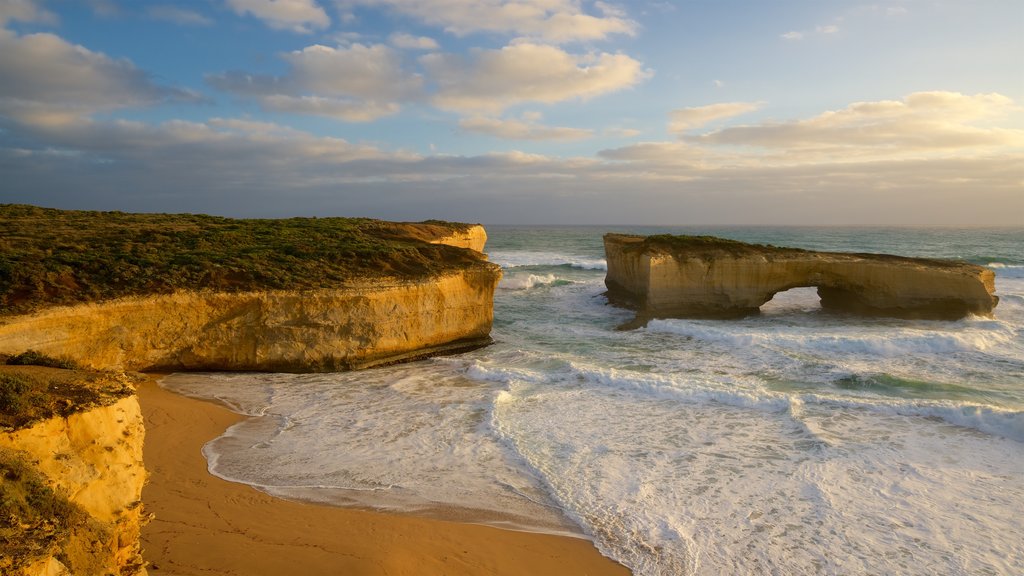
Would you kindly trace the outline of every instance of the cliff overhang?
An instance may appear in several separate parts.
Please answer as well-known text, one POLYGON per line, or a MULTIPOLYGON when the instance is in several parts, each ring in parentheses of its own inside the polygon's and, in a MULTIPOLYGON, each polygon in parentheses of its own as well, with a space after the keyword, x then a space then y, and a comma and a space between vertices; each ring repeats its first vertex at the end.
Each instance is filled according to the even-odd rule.
POLYGON ((800 287, 816 287, 824 310, 862 315, 936 319, 959 319, 971 314, 989 317, 998 302, 992 270, 959 261, 912 258, 881 254, 824 252, 751 244, 707 236, 645 236, 606 234, 604 240, 608 269, 605 281, 610 302, 637 310, 638 319, 665 317, 726 318, 754 314, 777 293, 800 287))

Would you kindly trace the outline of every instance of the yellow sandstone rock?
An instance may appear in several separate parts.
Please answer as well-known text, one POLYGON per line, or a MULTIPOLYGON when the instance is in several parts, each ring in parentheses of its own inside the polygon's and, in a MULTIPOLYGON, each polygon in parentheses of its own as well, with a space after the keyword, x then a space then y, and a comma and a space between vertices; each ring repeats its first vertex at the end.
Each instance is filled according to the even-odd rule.
POLYGON ((199 370, 324 371, 361 368, 488 344, 493 315, 493 293, 501 274, 497 266, 483 263, 471 268, 417 281, 369 283, 355 287, 301 291, 270 291, 239 293, 187 292, 47 309, 37 313, 0 319, 0 351, 35 350, 51 356, 68 358, 93 369, 144 370, 199 370))
MULTIPOLYGON (((124 576, 146 574, 139 548, 139 534, 142 521, 141 493, 147 476, 142 460, 144 435, 144 425, 137 397, 129 396, 110 405, 93 408, 64 417, 53 417, 16 431, 0 433, 0 446, 22 452, 47 479, 51 488, 65 495, 105 528, 102 533, 109 534, 107 541, 76 544, 95 548, 91 554, 110 561, 105 572, 124 576)), ((70 574, 68 570, 55 556, 37 560, 21 572, 26 575, 57 575, 70 574)))
POLYGON ((994 273, 986 268, 961 262, 900 257, 886 255, 818 252, 753 245, 705 237, 659 237, 648 240, 640 236, 609 234, 604 238, 608 267, 606 282, 610 298, 636 309, 639 317, 729 317, 754 313, 776 293, 798 287, 817 287, 823 308, 870 315, 950 319, 960 318, 969 314, 990 315, 998 300, 994 294, 994 273))

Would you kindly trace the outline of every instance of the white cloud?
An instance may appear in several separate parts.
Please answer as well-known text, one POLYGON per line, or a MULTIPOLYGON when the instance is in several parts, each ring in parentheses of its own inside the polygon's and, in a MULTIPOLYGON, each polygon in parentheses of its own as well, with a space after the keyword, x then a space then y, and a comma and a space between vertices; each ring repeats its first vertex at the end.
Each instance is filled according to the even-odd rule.
POLYGON ((194 100, 196 96, 186 92, 156 85, 147 74, 126 60, 117 60, 78 45, 74 45, 53 34, 43 33, 20 36, 13 31, 0 29, 0 79, 0 114, 22 121, 51 125, 66 124, 98 112, 130 107, 145 106, 169 99, 194 100))
POLYGON ((318 96, 290 96, 277 94, 263 97, 260 101, 265 109, 291 113, 306 114, 331 117, 350 122, 368 122, 387 116, 392 115, 400 111, 400 105, 394 102, 388 102, 366 101, 318 96))
POLYGON ((322 29, 330 26, 330 19, 321 6, 314 0, 227 0, 228 5, 239 15, 249 14, 263 21, 272 28, 303 33, 309 33, 316 29, 322 29))
POLYGON ((638 26, 620 10, 605 2, 594 2, 592 11, 587 12, 582 0, 344 0, 341 4, 350 6, 365 5, 386 7, 429 24, 443 27, 447 32, 460 36, 481 32, 509 34, 519 37, 528 37, 550 42, 563 42, 600 40, 616 34, 633 35, 638 26))
POLYGON ((782 38, 787 40, 794 41, 803 39, 804 35, 802 32, 796 31, 791 31, 785 33, 781 35, 782 38))
POLYGON ((291 65, 288 75, 277 77, 231 72, 208 77, 208 82, 217 88, 253 97, 266 109, 332 117, 350 121, 369 121, 400 111, 400 102, 417 99, 422 91, 422 77, 403 70, 400 55, 393 49, 384 45, 353 45, 335 48, 319 45, 314 45, 283 55, 283 59, 291 65))
POLYGON ((496 50, 475 50, 469 59, 453 54, 429 54, 421 57, 420 61, 438 87, 433 100, 436 106, 446 109, 472 113, 498 113, 507 107, 526 102, 554 103, 575 99, 586 99, 633 86, 650 76, 639 61, 622 54, 601 53, 576 56, 554 46, 521 42, 496 50))
POLYGON ((669 131, 674 132, 682 132, 701 127, 712 121, 730 118, 757 110, 761 107, 762 103, 734 102, 728 102, 696 107, 691 107, 674 110, 670 112, 670 118, 669 131))
POLYGON ((197 12, 183 8, 171 5, 155 5, 147 8, 147 14, 150 18, 172 22, 184 25, 201 26, 210 26, 213 22, 211 19, 197 12))
POLYGON ((57 19, 55 15, 41 7, 39 2, 32 0, 0 0, 0 26, 5 25, 7 22, 15 20, 26 22, 41 22, 50 24, 55 23, 57 19))
MULTIPOLYGON (((560 158, 518 151, 462 156, 401 153, 246 118, 216 118, 203 122, 174 121, 151 125, 138 122, 89 120, 66 126, 9 125, 10 131, 0 135, 1 202, 21 202, 89 209, 211 212, 239 216, 362 215, 404 220, 439 218, 496 223, 573 223, 890 224, 1015 225, 1023 208, 1024 155, 1020 147, 984 148, 980 154, 969 144, 941 156, 906 154, 850 158, 839 155, 810 162, 711 145, 702 141, 645 142, 600 153, 599 158, 560 158)), ((904 105, 950 111, 962 118, 989 119, 1012 104, 992 95, 981 109, 944 92, 905 98, 904 105)), ((857 114, 887 117, 897 113, 885 102, 850 106, 857 114)), ((534 113, 522 119, 523 123, 540 121, 534 113)))
POLYGON ((395 33, 390 36, 389 40, 392 45, 398 48, 416 50, 435 50, 439 48, 438 44, 434 39, 427 37, 419 37, 404 33, 395 33))
POLYGON ((965 95, 960 93, 936 91, 914 93, 899 101, 858 102, 838 111, 830 111, 809 119, 726 128, 697 137, 701 143, 713 145, 737 145, 785 151, 791 159, 819 160, 822 155, 837 159, 871 156, 880 158, 911 157, 932 153, 956 152, 962 154, 1009 146, 1024 146, 1024 130, 983 127, 976 125, 978 121, 1001 116, 1016 108, 1011 99, 998 94, 965 95))
POLYGON ((464 131, 485 134, 504 139, 519 140, 534 140, 565 141, 586 139, 593 136, 593 131, 579 128, 546 126, 539 123, 540 118, 530 114, 525 114, 522 119, 502 119, 481 117, 480 116, 461 119, 458 126, 464 131))
POLYGON ((815 31, 820 34, 835 34, 839 32, 839 27, 836 25, 823 25, 816 27, 815 31))

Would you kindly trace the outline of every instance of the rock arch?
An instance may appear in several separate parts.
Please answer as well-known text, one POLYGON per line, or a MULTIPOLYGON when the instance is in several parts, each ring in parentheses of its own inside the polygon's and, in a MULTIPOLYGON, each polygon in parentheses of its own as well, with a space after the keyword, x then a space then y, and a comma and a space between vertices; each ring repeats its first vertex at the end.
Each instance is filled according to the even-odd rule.
POLYGON ((990 315, 998 300, 994 294, 994 272, 983 267, 955 261, 912 258, 888 255, 821 252, 749 244, 712 237, 676 236, 640 236, 609 234, 604 238, 608 269, 606 284, 611 301, 636 309, 639 317, 736 317, 755 313, 777 293, 797 287, 817 287, 823 309, 867 315, 944 319, 958 319, 970 314, 990 315))

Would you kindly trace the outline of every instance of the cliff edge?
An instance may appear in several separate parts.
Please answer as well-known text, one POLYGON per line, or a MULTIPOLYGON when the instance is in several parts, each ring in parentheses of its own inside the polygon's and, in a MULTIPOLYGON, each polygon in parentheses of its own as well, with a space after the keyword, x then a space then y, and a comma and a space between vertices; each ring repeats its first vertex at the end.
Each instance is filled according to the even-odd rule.
POLYGON ((346 218, 296 218, 284 220, 239 220, 197 215, 130 214, 65 211, 10 205, 0 207, 0 225, 9 232, 0 243, 0 352, 12 353, 28 349, 72 360, 87 368, 110 370, 239 370, 304 372, 355 369, 482 346, 490 342, 494 291, 502 273, 482 252, 487 235, 482 226, 432 221, 410 224, 346 218))
POLYGON ((0 525, 0 573, 23 576, 53 576, 87 574, 113 574, 135 576, 146 574, 140 549, 139 536, 144 517, 141 504, 142 489, 147 477, 142 460, 144 426, 132 379, 122 374, 105 374, 32 366, 0 366, 0 525))
POLYGON ((608 268, 606 284, 610 301, 638 310, 638 318, 665 317, 736 317, 754 313, 776 293, 798 287, 817 287, 823 309, 866 315, 942 319, 958 319, 970 314, 990 315, 999 300, 994 294, 994 272, 983 267, 955 261, 914 258, 887 255, 820 252, 751 244, 706 236, 642 236, 607 234, 604 239, 608 268))

